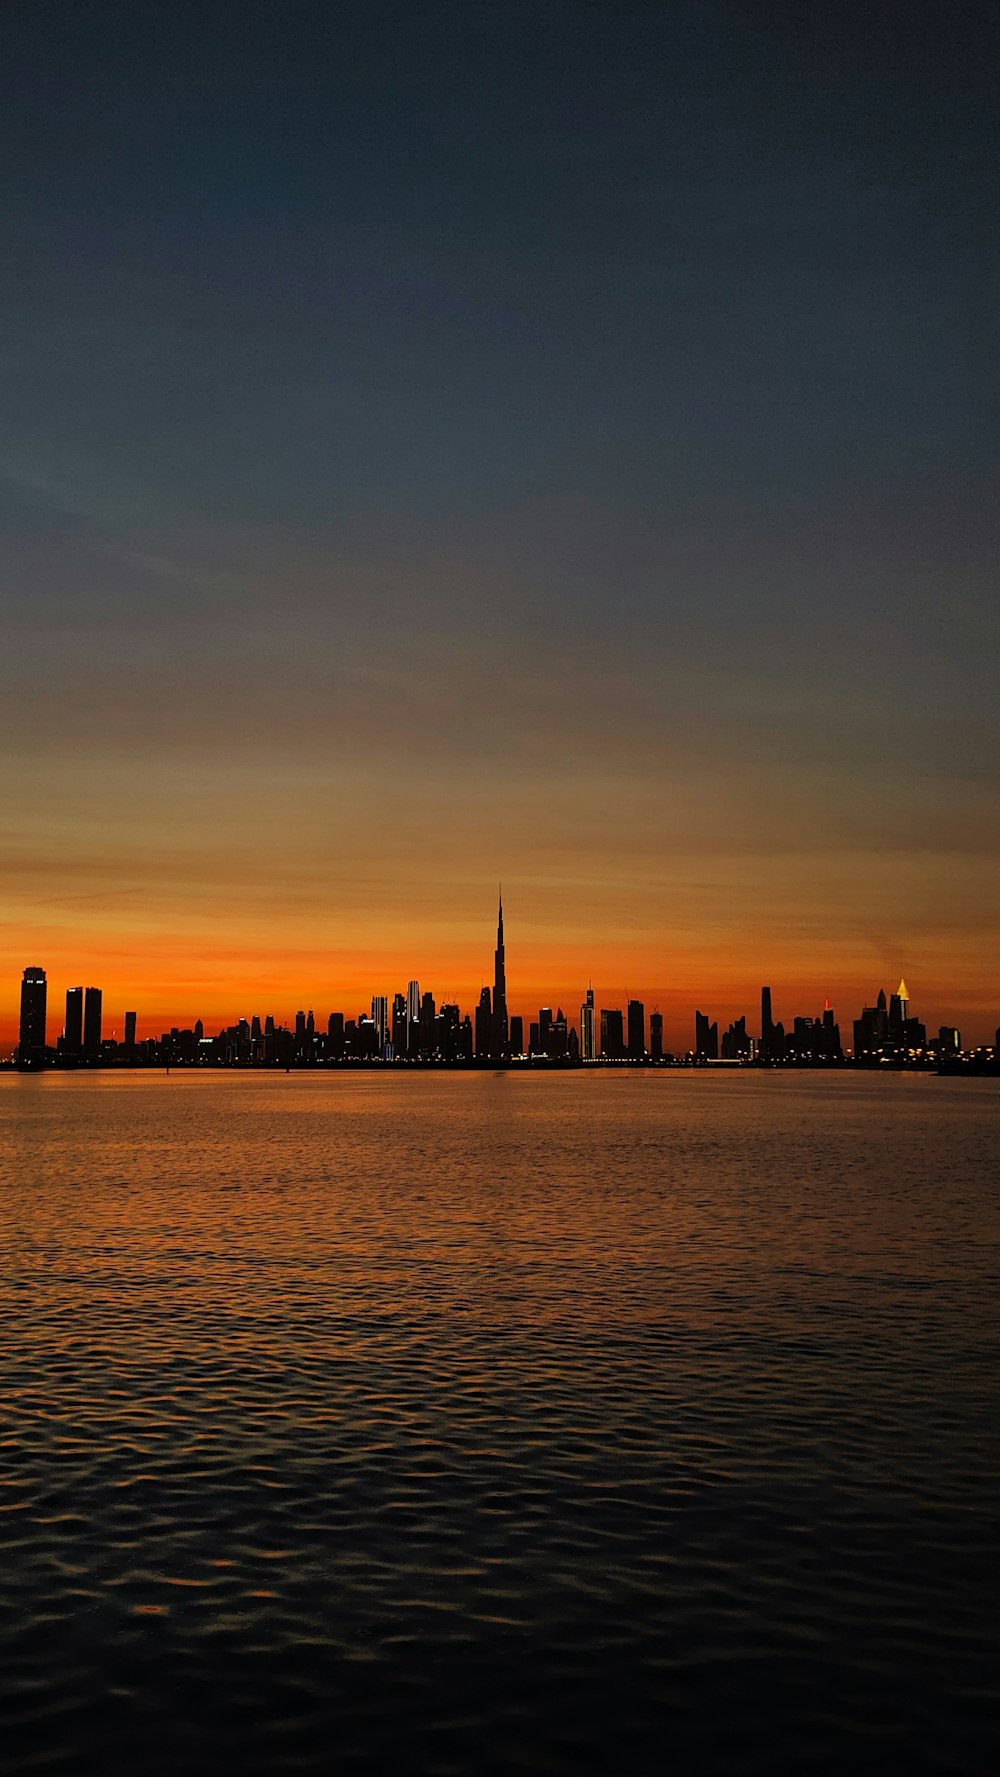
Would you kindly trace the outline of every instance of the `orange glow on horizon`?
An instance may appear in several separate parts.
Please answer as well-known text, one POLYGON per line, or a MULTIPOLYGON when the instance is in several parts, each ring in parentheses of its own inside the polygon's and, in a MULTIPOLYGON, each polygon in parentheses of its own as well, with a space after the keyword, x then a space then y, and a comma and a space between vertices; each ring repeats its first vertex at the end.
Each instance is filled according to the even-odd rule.
MULTIPOLYGON (((4 947, 4 987, 0 1010, 0 1054, 16 1044, 20 977, 25 965, 38 963, 48 971, 48 1041, 61 1034, 67 987, 95 985, 103 989, 104 1035, 122 1034, 126 1009, 137 1012, 140 1039, 202 1019, 207 1035, 257 1013, 291 1025, 297 1010, 313 1010, 321 1028, 333 1009, 352 1017, 369 1010, 372 994, 404 992, 412 976, 441 1003, 450 999, 472 1014, 482 985, 492 985, 493 935, 488 928, 478 943, 465 936, 449 942, 434 930, 410 943, 354 944, 338 954, 305 943, 250 947, 179 936, 147 938, 141 950, 123 947, 92 931, 77 933, 38 928, 21 940, 8 932, 4 947)), ((750 1031, 759 1031, 760 987, 771 985, 775 1019, 817 1014, 831 1002, 849 1047, 851 1021, 894 975, 890 965, 858 967, 830 947, 824 963, 811 945, 772 946, 770 967, 755 967, 727 945, 689 942, 680 954, 646 939, 611 946, 536 933, 520 938, 513 899, 505 906, 509 1011, 531 1021, 541 1005, 562 1008, 573 1025, 588 984, 593 982, 597 1006, 623 1006, 630 996, 663 1013, 665 1047, 681 1053, 692 1046, 695 1006, 725 1025, 745 1013, 750 1031)), ((998 1015, 966 953, 956 950, 930 973, 922 969, 915 1010, 933 1035, 940 1023, 959 1023, 966 1044, 992 1042, 998 1015)))

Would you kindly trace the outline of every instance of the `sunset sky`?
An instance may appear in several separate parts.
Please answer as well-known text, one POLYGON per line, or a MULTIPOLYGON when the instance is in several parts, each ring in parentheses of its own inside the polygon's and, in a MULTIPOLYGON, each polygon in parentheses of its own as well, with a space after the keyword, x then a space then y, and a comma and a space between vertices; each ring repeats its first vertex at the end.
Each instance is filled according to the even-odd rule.
POLYGON ((468 1006, 491 975, 497 880, 504 880, 511 1010, 636 995, 664 1008, 668 1047, 689 1047, 695 1004, 724 1021, 756 1007, 767 980, 780 1018, 834 1004, 846 1035, 863 999, 907 976, 915 1014, 983 1042, 1000 1022, 997 399, 996 8, 982 4, 420 4, 16 0, 0 9, 0 140, 6 195, 0 275, 2 608, 0 788, 0 1049, 13 1045, 22 968, 47 968, 53 1041, 67 985, 103 985, 107 1033, 135 1006, 144 1036, 172 1023, 359 1007, 409 979, 468 1006))

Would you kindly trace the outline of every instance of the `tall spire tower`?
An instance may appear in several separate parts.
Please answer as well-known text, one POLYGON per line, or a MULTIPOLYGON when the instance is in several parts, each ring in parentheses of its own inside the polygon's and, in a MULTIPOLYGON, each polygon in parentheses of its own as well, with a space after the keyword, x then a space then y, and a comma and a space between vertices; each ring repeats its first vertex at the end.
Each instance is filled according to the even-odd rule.
POLYGON ((495 1059, 504 1059, 509 1051, 509 1031, 506 988, 502 888, 499 895, 497 941, 495 952, 494 986, 492 1007, 493 1023, 493 1039, 492 1052, 495 1059))

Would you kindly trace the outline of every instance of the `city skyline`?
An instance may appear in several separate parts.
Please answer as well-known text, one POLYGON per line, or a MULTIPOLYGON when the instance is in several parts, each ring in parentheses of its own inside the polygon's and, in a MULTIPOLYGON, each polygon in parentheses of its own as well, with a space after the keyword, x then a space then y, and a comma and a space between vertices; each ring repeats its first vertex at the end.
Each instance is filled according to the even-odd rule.
MULTIPOLYGON (((605 959, 606 974, 582 962, 577 973, 566 960, 566 945, 553 942, 551 966, 530 916, 530 900, 524 907, 526 937, 519 930, 514 991, 508 1005, 501 891, 492 970, 486 968, 481 937, 449 948, 450 955, 428 945, 414 976, 412 947, 382 956, 373 948, 309 964, 297 954, 285 980, 277 960, 259 958, 253 971, 238 971, 224 952, 217 971, 200 980, 179 972, 174 985, 163 979, 152 990, 140 956, 130 961, 95 944, 86 955, 86 972, 103 983, 109 1028, 123 1027, 125 1011, 133 1011, 147 1030, 190 1024, 197 1018, 220 1029, 244 1009, 267 1004, 282 1021, 291 1020, 304 1003, 321 1001, 359 1008, 377 993, 391 1005, 393 978, 419 991, 421 981, 436 983, 441 1001, 475 1009, 486 990, 493 1019, 498 986, 503 994, 502 1018, 520 1017, 526 1030, 539 1006, 549 1001, 570 1008, 577 1023, 588 983, 598 1004, 625 1007, 631 998, 659 1011, 667 1034, 687 1031, 704 1001, 721 1028, 754 1011, 760 991, 760 974, 745 963, 738 973, 716 945, 696 958, 680 949, 677 969, 667 970, 661 958, 670 946, 658 946, 660 978, 633 966, 626 977, 622 956, 608 960, 608 946, 595 943, 593 951, 605 959)), ((815 969, 792 981, 771 975, 775 1020, 795 1018, 804 1006, 829 1004, 860 1009, 881 984, 908 975, 920 983, 920 1000, 929 1029, 957 1023, 970 1047, 993 1043, 1000 1001, 1000 988, 984 973, 977 994, 960 993, 941 970, 914 970, 907 955, 889 953, 844 975, 815 969)), ((18 982, 24 963, 8 948, 6 978, 12 985, 0 995, 0 1054, 12 1052, 18 1037, 18 982)), ((80 987, 81 952, 68 955, 65 937, 60 945, 28 947, 28 954, 47 951, 49 976, 80 987)), ((651 946, 641 952, 648 971, 651 946)))
POLYGON ((287 1023, 282 1013, 245 1011, 217 1030, 201 1014, 190 1026, 171 1025, 157 1035, 138 1031, 137 1008, 125 1008, 121 1041, 114 1026, 107 1041, 103 1040, 103 989, 95 985, 66 987, 64 1028, 53 1044, 48 1040, 47 971, 39 964, 25 966, 21 983, 16 1058, 27 1064, 54 1054, 64 1061, 97 1061, 106 1056, 192 1060, 197 1052, 190 1044, 213 1045, 211 1059, 287 1061, 362 1059, 501 1061, 527 1056, 574 1061, 668 1059, 693 1055, 699 1061, 826 1062, 883 1054, 917 1055, 1000 1046, 1000 1029, 994 1028, 989 1041, 963 1036, 955 1020, 941 1021, 936 1038, 910 1009, 909 990, 903 977, 889 1000, 883 988, 864 1002, 853 1022, 854 1044, 844 1042, 829 997, 818 1015, 797 1010, 785 1019, 770 983, 760 987, 758 1027, 748 1026, 746 1010, 732 1017, 727 1028, 698 1005, 693 1009, 694 1040, 674 1042, 658 1001, 650 1006, 636 994, 627 994, 625 1004, 604 1004, 590 980, 577 1009, 567 1012, 552 996, 532 1014, 508 1010, 503 898, 499 889, 492 987, 483 982, 477 1000, 464 1008, 459 998, 441 999, 417 977, 410 977, 405 991, 371 993, 369 1009, 349 1011, 346 1003, 317 1017, 315 991, 287 1023))

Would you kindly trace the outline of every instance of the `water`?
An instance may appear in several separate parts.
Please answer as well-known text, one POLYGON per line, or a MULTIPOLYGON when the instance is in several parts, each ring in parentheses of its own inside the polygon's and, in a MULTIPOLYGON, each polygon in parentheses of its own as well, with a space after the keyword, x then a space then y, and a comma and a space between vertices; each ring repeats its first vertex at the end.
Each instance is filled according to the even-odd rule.
POLYGON ((6 1771, 603 1772, 993 1772, 1000 1749, 1000 1415, 997 1408, 1000 1095, 995 1082, 909 1077, 594 1073, 565 1075, 9 1076, 0 1080, 0 1479, 2 1751, 6 1771))

